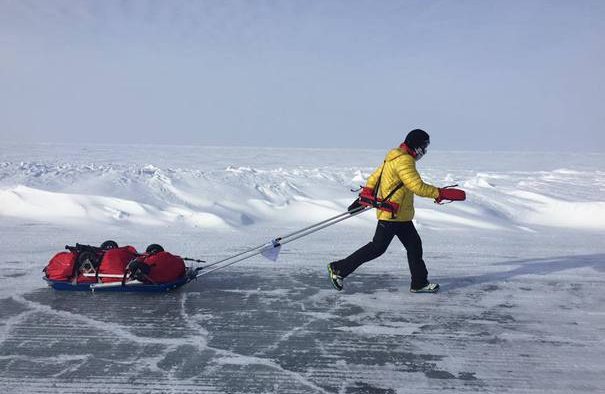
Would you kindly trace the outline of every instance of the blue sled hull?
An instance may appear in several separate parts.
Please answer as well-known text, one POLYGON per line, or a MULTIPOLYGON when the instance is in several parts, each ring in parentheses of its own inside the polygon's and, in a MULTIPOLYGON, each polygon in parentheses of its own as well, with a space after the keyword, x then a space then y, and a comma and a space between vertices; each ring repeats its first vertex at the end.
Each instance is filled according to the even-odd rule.
POLYGON ((83 291, 106 292, 137 292, 160 293, 164 293, 180 287, 191 281, 191 279, 187 276, 179 280, 170 283, 156 284, 125 285, 121 285, 108 287, 98 287, 90 286, 94 283, 81 283, 75 284, 70 281, 56 281, 46 278, 42 278, 47 282, 49 286, 56 290, 63 291, 83 291))

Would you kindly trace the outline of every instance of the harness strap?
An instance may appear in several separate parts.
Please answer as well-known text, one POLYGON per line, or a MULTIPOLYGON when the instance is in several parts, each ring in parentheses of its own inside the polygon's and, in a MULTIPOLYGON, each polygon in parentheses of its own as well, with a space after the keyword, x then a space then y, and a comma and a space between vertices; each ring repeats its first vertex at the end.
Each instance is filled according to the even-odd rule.
POLYGON ((374 188, 374 192, 373 194, 374 200, 377 200, 378 196, 379 189, 380 187, 381 179, 384 169, 384 165, 386 164, 386 160, 382 163, 381 170, 378 179, 374 188))
POLYGON ((402 186, 403 188, 403 183, 401 182, 398 184, 397 184, 395 188, 385 197, 383 201, 389 200, 402 186))
MULTIPOLYGON (((375 207, 380 208, 386 203, 387 205, 389 202, 388 200, 402 187, 404 186, 402 182, 396 185, 396 187, 388 193, 386 197, 378 204, 378 194, 380 186, 382 175, 384 170, 384 166, 386 163, 386 159, 383 163, 379 177, 375 186, 373 195, 375 203, 375 207)), ((391 211, 391 213, 393 220, 396 216, 395 213, 391 211)))

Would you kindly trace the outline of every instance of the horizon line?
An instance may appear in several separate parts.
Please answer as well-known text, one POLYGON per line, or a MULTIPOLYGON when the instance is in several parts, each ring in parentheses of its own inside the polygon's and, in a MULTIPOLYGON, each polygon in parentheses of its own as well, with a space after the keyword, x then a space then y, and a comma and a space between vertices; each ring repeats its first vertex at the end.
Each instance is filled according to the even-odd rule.
MULTIPOLYGON (((75 145, 98 146, 156 146, 179 147, 194 147, 214 149, 223 149, 234 148, 253 149, 276 150, 280 149, 291 150, 311 150, 340 151, 344 150, 355 151, 382 151, 386 149, 392 149, 396 147, 372 148, 338 147, 311 147, 289 146, 267 146, 245 145, 206 145, 199 143, 183 144, 185 143, 148 143, 138 142, 134 143, 130 142, 125 143, 109 142, 66 142, 62 141, 56 142, 38 141, 34 142, 30 141, 9 141, 0 139, 0 145, 66 145, 71 146, 75 145)), ((473 152, 488 153, 492 152, 513 153, 581 153, 576 151, 572 152, 565 150, 544 150, 500 149, 455 149, 447 150, 437 149, 432 152, 473 152)), ((586 151, 582 154, 605 154, 605 151, 586 151)))

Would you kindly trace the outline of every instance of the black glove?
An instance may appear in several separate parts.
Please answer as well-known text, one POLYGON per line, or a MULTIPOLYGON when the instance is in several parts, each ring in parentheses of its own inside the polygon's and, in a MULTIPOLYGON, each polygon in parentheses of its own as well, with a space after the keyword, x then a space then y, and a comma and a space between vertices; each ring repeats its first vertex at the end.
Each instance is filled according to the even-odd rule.
POLYGON ((357 199, 347 208, 348 212, 354 211, 362 206, 360 203, 359 199, 357 199))

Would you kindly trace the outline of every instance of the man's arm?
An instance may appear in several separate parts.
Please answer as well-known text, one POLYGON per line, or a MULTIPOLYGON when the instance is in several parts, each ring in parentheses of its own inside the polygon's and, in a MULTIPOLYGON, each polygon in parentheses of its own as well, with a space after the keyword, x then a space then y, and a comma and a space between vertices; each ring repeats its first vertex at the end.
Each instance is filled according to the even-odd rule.
POLYGON ((408 189, 418 196, 429 198, 439 198, 439 189, 436 187, 426 183, 424 183, 417 170, 414 158, 406 155, 399 158, 396 164, 396 170, 399 178, 406 188, 408 189))

